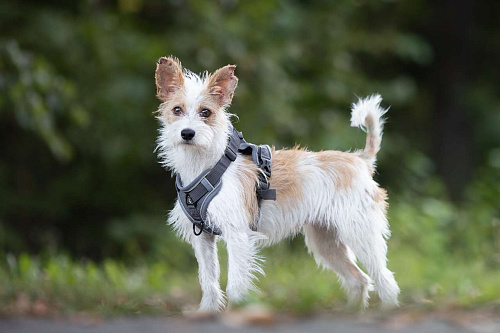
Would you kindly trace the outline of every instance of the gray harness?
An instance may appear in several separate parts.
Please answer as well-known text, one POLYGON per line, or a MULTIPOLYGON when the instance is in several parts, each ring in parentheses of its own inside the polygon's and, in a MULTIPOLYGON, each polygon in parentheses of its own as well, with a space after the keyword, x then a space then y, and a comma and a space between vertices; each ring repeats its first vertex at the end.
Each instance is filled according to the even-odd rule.
POLYGON ((241 132, 238 132, 231 124, 229 139, 224 154, 213 168, 203 172, 194 180, 189 184, 183 187, 179 174, 176 178, 176 187, 178 200, 184 212, 188 218, 193 224, 193 232, 198 237, 203 231, 215 235, 221 235, 220 229, 211 223, 207 217, 207 210, 211 201, 218 193, 222 186, 222 176, 232 162, 236 160, 237 154, 251 155, 254 163, 259 167, 261 171, 258 176, 259 181, 256 185, 256 193, 258 201, 259 213, 257 219, 260 219, 260 209, 262 200, 276 200, 276 189, 271 189, 268 180, 271 176, 271 165, 272 159, 271 150, 268 145, 256 145, 248 143, 244 140, 241 132), (199 232, 195 231, 198 226, 199 232))

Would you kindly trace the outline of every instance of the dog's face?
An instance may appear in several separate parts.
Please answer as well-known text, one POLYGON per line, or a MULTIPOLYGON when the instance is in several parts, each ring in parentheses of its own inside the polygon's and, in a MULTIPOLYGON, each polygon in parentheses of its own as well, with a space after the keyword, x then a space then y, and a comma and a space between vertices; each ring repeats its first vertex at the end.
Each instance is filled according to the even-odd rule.
POLYGON ((172 57, 163 57, 157 62, 156 75, 157 96, 163 102, 159 109, 161 122, 163 126, 161 138, 163 147, 181 149, 193 152, 200 152, 214 146, 226 145, 229 121, 229 116, 225 111, 231 102, 238 80, 234 73, 236 66, 230 65, 221 68, 211 75, 206 74, 201 77, 188 71, 183 70, 179 61, 172 57))

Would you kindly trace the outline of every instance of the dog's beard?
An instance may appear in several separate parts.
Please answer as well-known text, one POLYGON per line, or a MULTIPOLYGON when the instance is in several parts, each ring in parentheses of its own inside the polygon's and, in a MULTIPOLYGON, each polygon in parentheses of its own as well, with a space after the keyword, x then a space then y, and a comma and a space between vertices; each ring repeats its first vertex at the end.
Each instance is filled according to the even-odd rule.
POLYGON ((227 143, 227 131, 219 130, 209 127, 199 127, 195 129, 197 135, 191 140, 187 141, 182 139, 179 128, 168 127, 167 123, 160 130, 160 134, 158 140, 157 152, 163 166, 168 168, 181 176, 183 182, 188 182, 193 179, 206 169, 213 167, 223 154, 227 143))

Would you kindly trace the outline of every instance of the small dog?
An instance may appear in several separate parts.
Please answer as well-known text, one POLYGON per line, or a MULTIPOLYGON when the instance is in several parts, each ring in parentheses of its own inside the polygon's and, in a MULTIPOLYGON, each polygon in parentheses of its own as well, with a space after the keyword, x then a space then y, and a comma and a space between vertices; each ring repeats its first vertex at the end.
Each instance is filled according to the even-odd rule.
MULTIPOLYGON (((372 280, 382 302, 390 306, 398 305, 399 288, 392 272, 386 268, 387 239, 390 235, 387 218, 387 193, 372 179, 375 169, 376 155, 380 148, 385 110, 380 107, 381 97, 376 95, 360 100, 352 106, 351 126, 367 130, 366 148, 352 153, 333 151, 312 152, 298 147, 280 150, 272 149, 272 174, 269 180, 271 187, 276 189, 277 201, 263 201, 259 210, 256 194, 256 187, 259 170, 250 157, 239 154, 223 175, 223 186, 208 207, 207 215, 212 223, 222 231, 222 237, 203 232, 198 238, 193 233, 193 226, 177 201, 168 218, 168 222, 184 240, 192 244, 199 266, 199 278, 202 294, 199 312, 216 312, 224 309, 226 301, 219 284, 220 270, 216 243, 219 237, 226 241, 228 254, 228 281, 226 291, 230 303, 242 300, 248 291, 255 288, 253 282, 256 273, 264 274, 258 252, 260 247, 273 244, 302 232, 305 236, 306 245, 318 263, 337 273, 351 305, 364 307, 368 305, 369 291, 373 289, 372 280), (356 265, 356 257, 363 264, 371 278, 356 265)), ((204 171, 213 167, 224 153, 228 141, 231 114, 227 112, 238 82, 234 65, 225 66, 214 73, 200 76, 182 68, 180 61, 173 57, 161 57, 157 64, 156 73, 157 96, 162 102, 158 111, 160 124, 157 151, 163 165, 182 178, 183 183, 189 183, 204 171)))

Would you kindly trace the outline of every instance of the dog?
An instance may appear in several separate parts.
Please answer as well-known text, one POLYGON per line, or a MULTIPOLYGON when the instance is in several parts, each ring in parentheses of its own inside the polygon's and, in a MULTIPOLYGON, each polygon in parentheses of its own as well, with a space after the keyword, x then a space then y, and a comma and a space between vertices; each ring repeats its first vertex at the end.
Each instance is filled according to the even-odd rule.
MULTIPOLYGON (((221 230, 221 237, 203 231, 198 237, 193 232, 193 225, 178 201, 168 215, 168 222, 180 237, 192 245, 199 267, 199 278, 202 294, 199 312, 220 312, 226 307, 226 294, 230 304, 240 302, 251 289, 255 289, 256 274, 264 274, 259 249, 301 233, 305 234, 305 243, 317 262, 336 273, 348 296, 348 305, 364 308, 368 306, 369 291, 375 289, 384 305, 397 307, 400 290, 392 272, 386 266, 387 240, 390 234, 386 213, 388 208, 386 191, 373 180, 377 153, 380 149, 385 110, 380 105, 382 98, 375 94, 352 105, 351 126, 363 128, 367 134, 365 149, 350 153, 338 151, 313 152, 297 147, 279 150, 272 148, 272 174, 269 180, 270 186, 276 190, 276 201, 264 201, 259 205, 256 194, 259 170, 249 156, 239 154, 222 176, 222 187, 208 207, 207 215, 211 223, 221 230), (228 281, 225 295, 219 284, 220 270, 216 242, 222 238, 227 245, 228 259, 228 281), (357 259, 363 264, 369 275, 363 272, 356 264, 357 259)), ((174 57, 161 57, 157 63, 156 76, 157 97, 162 101, 157 112, 160 126, 157 144, 157 152, 162 165, 180 177, 185 184, 192 182, 204 171, 214 167, 224 153, 230 133, 232 115, 228 112, 238 81, 234 65, 225 66, 210 74, 197 75, 183 68, 179 60, 174 57)))

